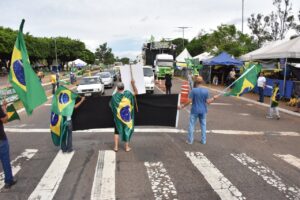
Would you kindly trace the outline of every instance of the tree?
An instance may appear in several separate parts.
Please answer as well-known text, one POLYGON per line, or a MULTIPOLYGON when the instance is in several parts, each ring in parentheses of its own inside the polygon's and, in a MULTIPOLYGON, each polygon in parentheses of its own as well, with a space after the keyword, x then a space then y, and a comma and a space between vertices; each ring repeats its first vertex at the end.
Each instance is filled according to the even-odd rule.
POLYGON ((130 60, 130 59, 126 57, 123 57, 119 60, 123 63, 121 64, 129 64, 130 60))
POLYGON ((293 28, 294 28, 298 35, 300 35, 300 9, 298 12, 298 16, 297 16, 299 24, 297 24, 295 23, 293 28))
POLYGON ((272 38, 268 30, 267 30, 270 25, 270 16, 265 16, 261 14, 257 14, 255 17, 255 14, 251 14, 251 16, 252 17, 248 18, 248 26, 257 41, 257 43, 259 47, 266 41, 268 41, 272 39, 272 38))
POLYGON ((103 43, 101 46, 100 44, 98 49, 97 47, 95 54, 95 58, 99 59, 100 63, 102 63, 106 65, 109 64, 113 64, 115 60, 114 57, 113 52, 112 54, 112 49, 107 46, 107 43, 103 43))
MULTIPOLYGON (((178 55, 184 50, 183 43, 183 39, 181 38, 177 38, 171 41, 172 43, 172 44, 176 45, 176 55, 178 55)), ((186 39, 184 39, 184 43, 186 47, 188 44, 188 40, 186 39)))

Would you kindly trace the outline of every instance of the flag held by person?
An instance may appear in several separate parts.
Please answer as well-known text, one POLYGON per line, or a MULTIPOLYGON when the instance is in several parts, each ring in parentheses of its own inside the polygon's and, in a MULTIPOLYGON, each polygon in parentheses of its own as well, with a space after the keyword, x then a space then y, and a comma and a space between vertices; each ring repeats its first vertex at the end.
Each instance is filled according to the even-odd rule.
POLYGON ((51 111, 57 114, 58 115, 67 116, 71 116, 73 112, 75 103, 77 96, 78 95, 74 93, 70 90, 63 86, 60 86, 53 97, 52 102, 52 106, 51 111))
POLYGON ((123 141, 129 141, 134 130, 134 96, 128 91, 126 91, 122 94, 117 92, 114 96, 113 94, 110 104, 114 117, 116 128, 118 132, 121 136, 123 141))
POLYGON ((67 138, 64 136, 67 131, 66 123, 66 117, 64 117, 60 115, 58 115, 53 112, 51 112, 50 124, 50 128, 52 140, 54 144, 54 145, 59 146, 61 145, 63 139, 67 138))
POLYGON ((251 65, 234 83, 232 90, 224 94, 224 96, 240 96, 250 91, 255 87, 257 80, 258 74, 260 73, 261 69, 261 65, 251 65))
POLYGON ((9 76, 9 80, 19 97, 22 102, 25 109, 28 115, 31 115, 33 110, 40 105, 47 101, 47 98, 44 90, 37 76, 34 72, 30 64, 23 35, 23 27, 25 20, 23 19, 19 30, 13 51, 12 56, 9 76))
POLYGON ((7 109, 8 122, 10 122, 14 120, 20 120, 20 118, 14 106, 12 105, 14 104, 12 104, 8 106, 7 109))

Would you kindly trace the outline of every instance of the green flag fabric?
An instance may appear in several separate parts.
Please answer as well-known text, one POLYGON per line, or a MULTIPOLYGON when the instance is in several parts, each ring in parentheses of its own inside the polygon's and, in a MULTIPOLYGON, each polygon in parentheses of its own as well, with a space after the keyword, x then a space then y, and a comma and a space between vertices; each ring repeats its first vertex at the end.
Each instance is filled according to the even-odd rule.
POLYGON ((75 101, 78 95, 74 93, 70 90, 67 88, 63 86, 59 86, 59 87, 55 93, 52 100, 52 106, 51 111, 57 114, 58 115, 67 116, 71 116, 73 112, 75 103, 75 101))
POLYGON ((19 97, 22 102, 25 109, 28 115, 31 115, 33 110, 38 106, 43 104, 47 99, 45 92, 37 76, 34 72, 30 64, 22 31, 23 31, 23 27, 25 20, 22 20, 13 51, 12 56, 9 76, 9 80, 19 97))
POLYGON ((130 139, 134 130, 134 97, 130 91, 124 91, 124 93, 118 93, 118 92, 113 95, 111 100, 110 103, 111 108, 113 113, 115 125, 118 132, 121 136, 123 141, 127 142, 131 140, 130 139))
POLYGON ((50 126, 51 136, 52 140, 54 145, 59 146, 61 146, 63 140, 66 140, 67 130, 67 128, 66 117, 64 117, 60 115, 58 115, 53 112, 51 112, 50 126))
POLYGON ((14 104, 12 104, 8 106, 7 109, 8 122, 10 122, 14 120, 20 120, 20 118, 14 106, 12 105, 14 104))
POLYGON ((226 96, 240 96, 252 90, 255 86, 257 82, 258 74, 260 73, 261 69, 261 65, 250 65, 247 70, 241 75, 239 79, 237 79, 233 87, 230 92, 223 94, 226 96))

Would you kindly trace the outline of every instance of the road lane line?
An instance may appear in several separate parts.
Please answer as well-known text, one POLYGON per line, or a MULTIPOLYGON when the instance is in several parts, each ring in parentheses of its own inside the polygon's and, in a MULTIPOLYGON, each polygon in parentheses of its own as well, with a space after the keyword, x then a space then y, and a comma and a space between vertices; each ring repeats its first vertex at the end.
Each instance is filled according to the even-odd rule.
POLYGON ((234 104, 226 103, 211 103, 210 105, 224 106, 231 106, 234 104))
POLYGON ((200 172, 211 186, 213 189, 219 196, 222 200, 229 200, 234 199, 241 200, 246 199, 240 191, 222 174, 201 152, 185 152, 186 156, 190 159, 193 164, 200 172))
POLYGON ((97 163, 95 170, 94 179, 91 194, 91 200, 108 200, 106 199, 112 200, 116 199, 115 194, 115 179, 116 159, 116 155, 114 151, 108 150, 106 151, 99 151, 97 163))
POLYGON ((292 165, 298 168, 299 170, 300 168, 300 159, 292 155, 288 154, 284 155, 280 154, 274 154, 274 156, 281 158, 283 160, 291 165, 292 165))
POLYGON ((262 131, 247 131, 231 130, 211 130, 211 132, 217 134, 232 135, 264 135, 264 132, 262 131))
POLYGON ((74 154, 74 151, 69 153, 62 153, 62 151, 59 151, 39 183, 29 197, 28 200, 52 200, 58 188, 66 170, 74 154))
POLYGON ((260 161, 257 161, 243 153, 239 154, 233 154, 232 152, 231 156, 233 157, 243 165, 249 169, 260 177, 268 184, 274 187, 284 194, 287 199, 299 199, 300 197, 300 188, 294 185, 295 186, 290 186, 284 183, 280 177, 272 170, 268 167, 263 165, 260 161))
POLYGON ((145 162, 144 164, 147 170, 148 177, 150 181, 152 190, 154 195, 154 199, 158 200, 165 199, 178 199, 177 192, 175 186, 171 180, 171 179, 169 175, 162 162, 145 162))
MULTIPOLYGON (((25 149, 25 151, 20 154, 22 155, 17 156, 12 162, 11 160, 12 172, 13 176, 15 176, 21 169, 21 163, 24 158, 27 161, 31 159, 38 151, 37 149, 25 149)), ((0 175, 0 189, 4 187, 4 172, 1 172, 0 175)))

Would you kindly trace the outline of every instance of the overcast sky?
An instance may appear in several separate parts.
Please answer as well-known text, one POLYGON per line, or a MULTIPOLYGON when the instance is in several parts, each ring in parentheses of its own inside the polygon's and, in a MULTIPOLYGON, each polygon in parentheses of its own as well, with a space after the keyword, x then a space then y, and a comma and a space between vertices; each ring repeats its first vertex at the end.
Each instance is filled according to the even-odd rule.
MULTIPOLYGON (((201 29, 208 31, 214 29, 221 24, 234 24, 241 30, 242 14, 242 0, 0 0, 0 26, 7 27, 17 30, 22 18, 26 20, 24 28, 24 32, 29 32, 34 36, 44 36, 48 37, 65 36, 85 42, 87 48, 94 52, 99 45, 105 42, 113 49, 113 53, 118 56, 128 56, 133 58, 140 53, 143 42, 147 41, 152 34, 157 41, 163 38, 172 39, 182 37, 182 31, 177 28, 179 26, 185 26, 192 27, 185 31, 185 38, 190 40, 198 34, 201 29)), ((247 18, 252 13, 258 13, 267 14, 276 9, 272 4, 272 0, 245 0, 244 29, 247 33, 247 18)), ((290 0, 293 5, 293 12, 296 13, 300 8, 300 0, 290 0)))

